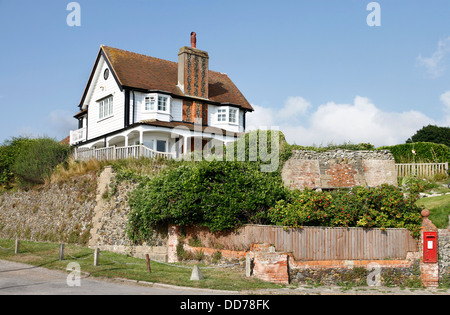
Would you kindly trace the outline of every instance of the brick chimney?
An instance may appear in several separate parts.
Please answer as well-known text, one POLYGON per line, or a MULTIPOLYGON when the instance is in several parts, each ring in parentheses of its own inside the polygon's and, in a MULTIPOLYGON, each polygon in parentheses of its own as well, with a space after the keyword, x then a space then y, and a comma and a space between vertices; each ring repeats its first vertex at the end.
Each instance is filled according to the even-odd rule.
POLYGON ((208 99, 208 69, 209 57, 207 52, 200 50, 196 48, 196 32, 191 32, 191 47, 183 46, 185 47, 180 48, 178 55, 178 85, 185 95, 186 95, 208 99))

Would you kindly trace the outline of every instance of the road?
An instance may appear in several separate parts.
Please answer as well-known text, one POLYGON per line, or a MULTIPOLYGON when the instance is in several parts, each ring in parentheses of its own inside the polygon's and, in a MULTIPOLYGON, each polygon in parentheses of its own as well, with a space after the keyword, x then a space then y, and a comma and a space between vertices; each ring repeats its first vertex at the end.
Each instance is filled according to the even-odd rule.
POLYGON ((79 280, 79 286, 72 286, 68 285, 75 279, 71 276, 67 282, 70 272, 52 270, 14 262, 0 260, 0 295, 160 295, 195 296, 216 295, 263 295, 376 295, 450 295, 450 290, 434 288, 420 289, 404 289, 397 287, 355 287, 348 290, 338 286, 321 286, 317 287, 311 286, 301 286, 288 288, 236 292, 190 288, 153 283, 146 283, 138 284, 134 281, 122 280, 112 280, 96 279, 82 274, 79 280))
POLYGON ((83 274, 78 278, 71 276, 69 272, 50 270, 44 268, 8 261, 0 260, 0 295, 202 295, 233 294, 233 292, 219 291, 185 288, 151 283, 143 284, 137 284, 134 282, 111 281, 94 279, 83 274), (67 280, 69 275, 69 283, 67 280))

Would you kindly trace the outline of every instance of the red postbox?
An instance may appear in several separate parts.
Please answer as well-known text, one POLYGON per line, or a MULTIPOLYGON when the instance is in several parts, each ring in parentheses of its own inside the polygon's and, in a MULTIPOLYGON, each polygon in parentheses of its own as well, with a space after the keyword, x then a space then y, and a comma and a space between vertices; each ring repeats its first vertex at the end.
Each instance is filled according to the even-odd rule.
POLYGON ((437 255, 437 249, 438 245, 437 240, 437 232, 424 232, 423 235, 423 262, 430 263, 436 263, 438 258, 437 255))

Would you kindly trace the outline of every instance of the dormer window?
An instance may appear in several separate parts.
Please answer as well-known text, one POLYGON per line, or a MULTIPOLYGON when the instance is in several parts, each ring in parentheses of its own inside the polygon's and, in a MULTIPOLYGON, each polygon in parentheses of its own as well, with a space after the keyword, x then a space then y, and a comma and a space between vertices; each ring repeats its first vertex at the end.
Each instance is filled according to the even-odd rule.
POLYGON ((145 96, 144 109, 145 111, 154 112, 159 112, 170 113, 170 97, 165 95, 157 94, 152 94, 145 96))
POLYGON ((238 109, 232 107, 226 106, 222 106, 217 109, 217 122, 220 123, 238 124, 238 109))

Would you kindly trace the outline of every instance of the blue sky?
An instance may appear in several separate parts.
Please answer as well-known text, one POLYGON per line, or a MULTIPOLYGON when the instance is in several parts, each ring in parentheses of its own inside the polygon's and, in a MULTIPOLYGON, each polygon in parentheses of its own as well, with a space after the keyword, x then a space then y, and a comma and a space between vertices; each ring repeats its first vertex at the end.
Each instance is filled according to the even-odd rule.
POLYGON ((180 47, 190 44, 189 33, 194 30, 197 34, 197 48, 208 51, 210 58, 210 69, 227 73, 254 107, 256 111, 248 116, 248 125, 253 127, 276 126, 286 134, 289 142, 306 145, 351 142, 370 142, 376 145, 402 143, 418 129, 429 123, 448 127, 450 122, 450 2, 446 0, 379 0, 381 25, 370 27, 366 21, 368 14, 367 5, 372 1, 358 0, 256 1, 214 0, 79 0, 81 11, 81 27, 71 27, 66 24, 68 0, 23 1, 19 0, 0 0, 0 106, 2 110, 0 121, 0 142, 18 135, 47 136, 62 139, 77 127, 74 115, 101 44, 175 61, 180 47))

